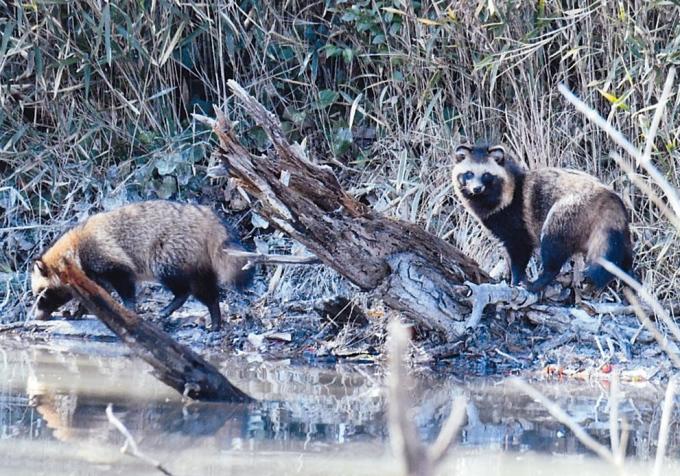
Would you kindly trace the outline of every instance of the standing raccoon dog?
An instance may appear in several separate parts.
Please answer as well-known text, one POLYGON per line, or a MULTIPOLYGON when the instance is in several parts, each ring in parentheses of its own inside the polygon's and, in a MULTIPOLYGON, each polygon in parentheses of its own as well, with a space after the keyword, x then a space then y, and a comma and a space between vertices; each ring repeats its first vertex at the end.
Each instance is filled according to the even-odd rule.
POLYGON ((532 292, 540 291, 556 277, 562 266, 573 254, 584 253, 588 265, 585 275, 597 289, 607 286, 613 276, 597 262, 598 258, 609 260, 627 272, 631 270, 633 257, 627 211, 619 196, 592 176, 575 170, 552 168, 525 170, 510 158, 502 146, 484 146, 461 144, 455 150, 455 165, 452 172, 454 189, 464 205, 491 233, 503 243, 509 257, 513 286, 525 280, 526 267, 534 249, 539 247, 543 269, 539 277, 527 287, 532 292))
POLYGON ((146 201, 92 216, 63 235, 34 264, 32 275, 32 292, 37 297, 36 319, 48 319, 54 310, 72 299, 71 294, 49 270, 68 254, 79 263, 86 275, 104 287, 115 289, 127 307, 134 310, 136 302, 136 281, 158 281, 174 293, 174 298, 161 312, 162 317, 167 317, 184 304, 191 294, 209 308, 212 329, 217 330, 221 325, 221 315, 219 307, 219 285, 245 286, 250 280, 252 272, 241 271, 246 261, 228 256, 222 251, 226 247, 243 249, 236 237, 227 230, 212 210, 203 206, 180 204, 167 201, 146 201))

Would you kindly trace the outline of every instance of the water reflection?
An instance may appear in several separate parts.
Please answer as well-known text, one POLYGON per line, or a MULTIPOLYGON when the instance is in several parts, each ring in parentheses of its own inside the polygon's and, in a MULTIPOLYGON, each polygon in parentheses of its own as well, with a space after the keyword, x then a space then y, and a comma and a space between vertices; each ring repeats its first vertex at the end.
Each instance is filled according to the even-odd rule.
MULTIPOLYGON (((208 451, 211 463, 226 455, 258 455, 258 460, 272 452, 328 455, 349 453, 366 456, 368 463, 384 457, 390 464, 380 367, 341 365, 329 367, 294 366, 289 362, 248 362, 247 357, 212 358, 232 381, 261 401, 251 404, 187 403, 147 373, 146 365, 126 357, 125 350, 117 344, 59 344, 64 347, 0 340, 0 439, 18 444, 57 442, 99 464, 121 464, 117 451, 124 439, 108 422, 104 412, 108 403, 146 451, 160 452, 177 465, 186 458, 187 451, 208 451)), ((435 439, 454 396, 464 392, 469 397, 468 422, 460 439, 463 448, 578 454, 585 450, 564 426, 554 421, 540 405, 492 380, 464 383, 448 378, 420 374, 411 390, 415 418, 424 439, 435 439)), ((645 460, 654 455, 663 391, 650 385, 626 386, 620 412, 630 426, 628 454, 645 460)), ((568 410, 592 435, 608 446, 608 387, 599 383, 541 384, 541 390, 568 410)), ((671 429, 670 453, 677 456, 680 446, 676 422, 671 429)))

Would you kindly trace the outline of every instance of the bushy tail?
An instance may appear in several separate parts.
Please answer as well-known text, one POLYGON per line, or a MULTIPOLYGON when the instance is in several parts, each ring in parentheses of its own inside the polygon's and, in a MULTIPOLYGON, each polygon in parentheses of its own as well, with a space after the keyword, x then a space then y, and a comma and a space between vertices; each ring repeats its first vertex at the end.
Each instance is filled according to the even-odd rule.
POLYGON ((588 259, 589 265, 585 272, 585 276, 596 288, 602 289, 615 277, 596 261, 599 258, 603 258, 611 262, 633 277, 635 277, 632 273, 633 258, 632 247, 628 230, 622 230, 608 229, 605 233, 598 250, 590 250, 588 254, 588 259))
POLYGON ((245 251, 245 249, 233 232, 228 232, 226 236, 221 236, 211 248, 211 258, 220 284, 224 286, 228 286, 240 291, 244 290, 252 284, 255 274, 255 268, 243 269, 249 261, 245 258, 230 255, 228 251, 245 251))

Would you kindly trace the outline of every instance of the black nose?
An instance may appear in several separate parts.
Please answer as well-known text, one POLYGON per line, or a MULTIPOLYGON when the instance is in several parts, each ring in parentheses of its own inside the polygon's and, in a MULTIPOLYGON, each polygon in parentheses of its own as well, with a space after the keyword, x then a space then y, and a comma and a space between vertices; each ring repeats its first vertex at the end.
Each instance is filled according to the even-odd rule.
POLYGON ((477 186, 473 188, 473 193, 477 194, 481 193, 484 189, 484 186, 477 186))

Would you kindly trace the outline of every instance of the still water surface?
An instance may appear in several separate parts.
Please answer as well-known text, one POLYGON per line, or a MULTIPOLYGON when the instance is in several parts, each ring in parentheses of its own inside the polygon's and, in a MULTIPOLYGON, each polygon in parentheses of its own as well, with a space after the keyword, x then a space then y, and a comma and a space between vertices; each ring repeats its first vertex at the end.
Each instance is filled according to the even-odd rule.
MULTIPOLYGON (((0 475, 161 474, 141 461, 119 452, 125 438, 109 423, 104 412, 108 403, 136 439, 142 451, 158 460, 175 475, 258 475, 399 474, 399 463, 392 457, 386 428, 382 371, 378 366, 339 364, 327 367, 294 365, 287 361, 263 362, 251 355, 211 355, 211 360, 237 385, 261 401, 250 405, 186 403, 173 391, 153 378, 146 365, 130 357, 120 344, 65 341, 42 344, 4 338, 0 340, 0 475)), ((448 414, 452 398, 463 393, 468 397, 467 422, 458 445, 442 469, 441 474, 498 475, 610 474, 610 468, 589 455, 565 427, 551 419, 541 406, 495 379, 465 381, 421 371, 409 391, 413 402, 413 416, 424 439, 432 442, 448 414)), ((650 474, 647 465, 655 452, 663 389, 647 384, 639 386, 625 386, 621 412, 630 425, 627 474, 650 474)), ((606 383, 549 383, 536 384, 540 390, 562 405, 601 442, 608 443, 608 389, 606 383)), ((678 458, 680 444, 679 425, 674 424, 670 444, 671 457, 678 458)), ((680 466, 672 459, 665 474, 680 474, 680 466)))

